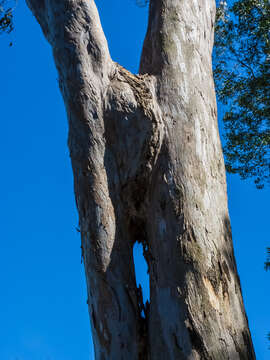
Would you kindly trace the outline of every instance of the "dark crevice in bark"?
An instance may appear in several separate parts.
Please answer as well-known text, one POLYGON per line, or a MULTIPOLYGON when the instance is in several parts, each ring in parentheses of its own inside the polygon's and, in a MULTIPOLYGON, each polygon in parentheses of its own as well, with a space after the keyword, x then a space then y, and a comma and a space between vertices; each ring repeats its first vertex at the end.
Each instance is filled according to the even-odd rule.
POLYGON ((193 347, 197 352, 197 353, 201 360, 213 360, 211 356, 209 356, 204 343, 204 340, 194 325, 191 325, 191 327, 188 326, 187 328, 189 333, 190 339, 191 342, 193 347))
POLYGON ((234 343, 237 354, 238 352, 239 358, 241 360, 251 360, 256 359, 255 352, 254 354, 253 346, 251 340, 250 333, 247 329, 246 331, 242 331, 242 339, 241 343, 240 343, 235 335, 236 334, 231 334, 232 339, 234 343))
MULTIPOLYGON (((144 303, 143 296, 143 290, 141 284, 137 284, 137 301, 138 305, 139 331, 139 338, 140 336, 139 346, 140 350, 139 355, 139 360, 145 360, 149 359, 149 308, 150 306, 148 300, 144 303)), ((136 242, 143 245, 143 255, 149 268, 148 262, 146 256, 148 245, 145 220, 140 218, 136 218, 132 217, 129 222, 129 232, 133 240, 134 246, 136 242)), ((149 273, 149 270, 146 271, 149 273)), ((136 266, 135 269, 136 272, 136 266)))
POLYGON ((251 339, 250 331, 247 329, 243 331, 242 330, 242 334, 244 342, 245 347, 247 351, 248 358, 250 359, 254 359, 255 357, 255 353, 253 349, 253 345, 251 339))

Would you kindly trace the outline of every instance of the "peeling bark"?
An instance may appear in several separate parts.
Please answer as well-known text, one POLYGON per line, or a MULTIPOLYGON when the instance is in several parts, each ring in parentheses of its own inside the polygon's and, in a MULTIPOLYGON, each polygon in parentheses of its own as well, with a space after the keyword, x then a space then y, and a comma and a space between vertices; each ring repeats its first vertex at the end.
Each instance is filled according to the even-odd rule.
POLYGON ((150 0, 149 23, 141 58, 140 75, 132 74, 111 60, 107 45, 93 0, 64 1, 48 0, 26 0, 52 47, 69 123, 69 146, 74 176, 74 189, 79 216, 83 255, 88 292, 88 305, 97 360, 132 359, 253 360, 255 356, 245 313, 233 251, 227 205, 225 172, 217 124, 217 115, 211 63, 215 12, 215 0, 150 0), (143 305, 141 291, 136 284, 132 251, 135 241, 142 242, 150 276, 150 304, 143 305))

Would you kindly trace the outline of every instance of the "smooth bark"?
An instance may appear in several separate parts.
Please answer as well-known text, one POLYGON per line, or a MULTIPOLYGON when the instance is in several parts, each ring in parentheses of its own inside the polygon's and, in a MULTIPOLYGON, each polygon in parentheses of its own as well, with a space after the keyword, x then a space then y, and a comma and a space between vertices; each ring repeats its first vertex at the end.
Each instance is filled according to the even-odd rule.
POLYGON ((246 360, 255 358, 242 298, 233 251, 227 204, 225 172, 217 125, 217 115, 211 63, 211 55, 214 33, 215 0, 150 0, 148 28, 142 53, 140 75, 134 75, 112 61, 93 0, 27 0, 53 50, 55 61, 59 74, 59 82, 68 115, 69 127, 69 146, 74 176, 74 188, 79 215, 83 254, 88 291, 88 303, 95 349, 96 360, 143 359, 159 360, 163 359, 246 360), (132 251, 135 241, 142 242, 150 276, 150 304, 143 304, 141 291, 136 284, 132 251))

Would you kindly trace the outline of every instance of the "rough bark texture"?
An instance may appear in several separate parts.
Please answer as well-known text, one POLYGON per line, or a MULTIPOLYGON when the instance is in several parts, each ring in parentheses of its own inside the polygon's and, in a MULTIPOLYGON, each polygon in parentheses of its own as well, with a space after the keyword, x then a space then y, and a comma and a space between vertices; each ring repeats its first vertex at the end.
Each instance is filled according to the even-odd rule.
POLYGON ((225 172, 217 125, 217 114, 211 64, 215 10, 215 0, 150 0, 149 23, 141 59, 140 75, 134 75, 112 61, 93 0, 27 0, 53 50, 55 61, 59 74, 59 82, 68 115, 69 127, 69 145, 74 175, 75 194, 79 215, 83 254, 88 290, 88 303, 95 349, 96 360, 143 359, 246 360, 255 358, 242 298, 233 251, 227 206, 225 172), (141 291, 136 284, 132 251, 135 241, 142 241, 150 275, 150 304, 143 305, 141 291))

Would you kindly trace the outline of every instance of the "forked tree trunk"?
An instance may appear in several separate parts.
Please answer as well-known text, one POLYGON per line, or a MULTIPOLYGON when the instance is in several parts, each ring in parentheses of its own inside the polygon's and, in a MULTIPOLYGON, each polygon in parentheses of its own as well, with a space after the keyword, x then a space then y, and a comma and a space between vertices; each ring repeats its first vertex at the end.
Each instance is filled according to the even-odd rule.
POLYGON ((69 145, 74 175, 75 193, 79 215, 83 254, 88 290, 88 303, 95 349, 95 357, 99 360, 142 359, 161 360, 165 359, 244 360, 255 358, 241 293, 233 251, 227 205, 225 173, 217 125, 217 114, 211 65, 215 12, 215 0, 150 0, 149 23, 141 60, 140 75, 134 75, 112 61, 93 0, 27 0, 53 50, 61 88, 69 120, 69 145), (136 285, 132 250, 135 241, 142 242, 150 274, 150 304, 143 305, 140 289, 136 285))

